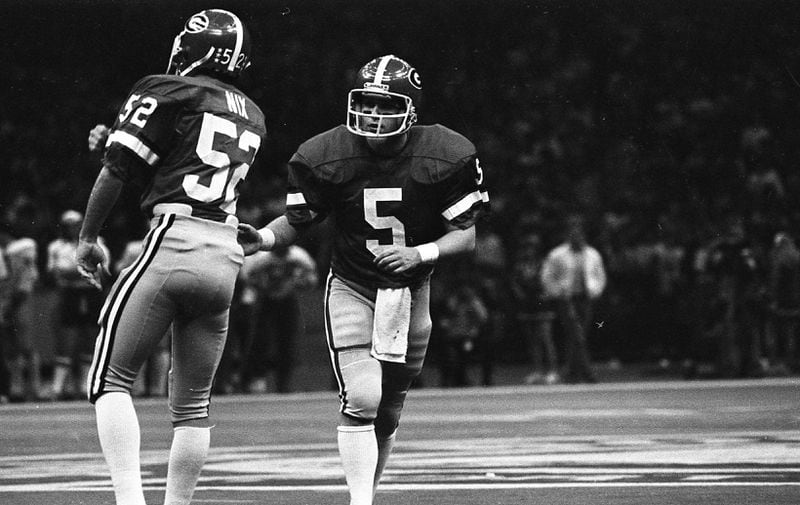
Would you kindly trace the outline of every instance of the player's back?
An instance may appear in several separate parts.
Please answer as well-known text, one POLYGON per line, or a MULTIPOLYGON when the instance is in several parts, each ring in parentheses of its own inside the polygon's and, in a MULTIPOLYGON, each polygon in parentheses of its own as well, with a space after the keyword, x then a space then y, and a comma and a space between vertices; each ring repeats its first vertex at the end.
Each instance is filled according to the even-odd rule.
POLYGON ((257 105, 236 87, 214 78, 202 75, 187 77, 171 75, 146 76, 135 85, 122 109, 109 139, 109 149, 113 148, 115 142, 129 149, 153 169, 147 179, 140 181, 145 188, 142 198, 142 210, 151 215, 158 204, 189 207, 193 216, 222 222, 236 211, 237 185, 245 177, 266 134, 263 114, 257 105))

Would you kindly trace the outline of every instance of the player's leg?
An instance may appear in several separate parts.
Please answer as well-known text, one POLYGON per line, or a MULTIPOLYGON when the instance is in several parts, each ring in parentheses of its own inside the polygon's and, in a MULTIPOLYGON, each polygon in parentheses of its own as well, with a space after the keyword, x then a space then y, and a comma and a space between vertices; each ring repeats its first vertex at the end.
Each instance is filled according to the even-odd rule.
POLYGON ((111 473, 117 503, 144 504, 144 499, 141 482, 140 465, 140 429, 130 392, 137 373, 152 348, 168 326, 171 315, 168 302, 144 303, 142 297, 132 295, 127 306, 119 312, 119 318, 102 324, 95 351, 95 355, 88 382, 91 398, 95 405, 96 418, 99 441, 111 473), (147 311, 138 310, 134 307, 148 307, 147 311), (162 310, 153 310, 159 306, 162 310))
POLYGON ((374 309, 374 302, 332 276, 328 280, 325 302, 326 330, 333 369, 339 387, 340 409, 337 443, 351 499, 350 505, 368 505, 372 503, 374 477, 378 456, 378 447, 373 424, 381 397, 381 367, 379 362, 370 356, 374 309))
POLYGON ((144 252, 137 261, 122 273, 112 288, 101 313, 99 333, 95 344, 94 355, 87 382, 90 402, 94 403, 100 444, 110 471, 117 504, 144 504, 140 465, 140 428, 130 393, 142 364, 168 328, 174 313, 174 305, 162 290, 165 279, 169 274, 169 268, 158 268, 156 253, 165 228, 159 227, 151 231, 144 252))
POLYGON ((181 505, 190 503, 199 476, 206 459, 210 443, 209 405, 214 376, 223 353, 227 331, 228 311, 226 307, 221 311, 188 319, 179 316, 173 324, 172 349, 172 372, 170 376, 170 407, 174 431, 169 459, 165 499, 167 505, 181 505))
POLYGON ((382 362, 382 395, 375 422, 375 429, 378 446, 378 457, 373 482, 373 493, 375 492, 389 458, 393 450, 400 417, 408 391, 414 380, 421 372, 431 334, 432 324, 430 313, 430 284, 427 282, 412 292, 412 310, 409 331, 409 344, 405 364, 382 362))
MULTIPOLYGON (((195 266, 175 273, 172 279, 180 304, 172 329, 172 372, 170 378, 170 411, 174 429, 167 474, 165 505, 189 505, 210 445, 209 407, 213 383, 225 346, 229 321, 229 314, 236 278, 241 262, 241 253, 237 254, 240 261, 233 260, 239 248, 234 239, 197 249, 198 254, 184 261, 195 266)), ((214 226, 209 223, 206 237, 212 236, 214 226)), ((202 223, 187 223, 189 227, 207 227, 202 223)), ((231 228, 229 239, 235 235, 235 229, 231 228)))

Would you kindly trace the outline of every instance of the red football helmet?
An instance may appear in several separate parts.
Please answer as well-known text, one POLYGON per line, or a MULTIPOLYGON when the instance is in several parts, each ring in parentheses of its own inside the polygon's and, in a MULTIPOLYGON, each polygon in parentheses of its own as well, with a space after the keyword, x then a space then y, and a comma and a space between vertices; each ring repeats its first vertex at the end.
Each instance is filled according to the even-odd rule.
POLYGON ((416 106, 421 99, 422 85, 419 73, 407 62, 393 55, 386 55, 371 60, 359 70, 353 87, 348 96, 347 128, 352 133, 367 137, 386 137, 405 133, 417 121, 416 106))
POLYGON ((182 32, 175 37, 166 73, 184 76, 199 69, 207 69, 231 77, 238 77, 241 72, 250 65, 250 38, 248 32, 239 18, 229 11, 218 9, 207 9, 193 15, 186 23, 182 32))

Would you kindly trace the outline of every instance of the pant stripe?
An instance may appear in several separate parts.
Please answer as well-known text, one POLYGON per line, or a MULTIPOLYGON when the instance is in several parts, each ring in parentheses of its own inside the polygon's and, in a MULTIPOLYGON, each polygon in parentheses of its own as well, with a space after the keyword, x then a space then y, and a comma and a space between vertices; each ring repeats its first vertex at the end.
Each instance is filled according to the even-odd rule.
POLYGON ((325 328, 330 356, 335 377, 339 388, 340 405, 340 412, 344 412, 347 404, 346 392, 343 378, 339 362, 338 353, 335 347, 334 342, 330 312, 330 305, 331 288, 334 277, 331 271, 328 276, 326 284, 324 304, 325 322, 325 328))
POLYGON ((89 398, 91 402, 95 401, 103 391, 106 372, 109 364, 114 338, 121 314, 125 304, 129 298, 134 287, 142 276, 154 257, 167 231, 175 220, 174 214, 161 217, 158 225, 151 231, 145 244, 143 252, 124 278, 120 280, 119 288, 107 298, 100 317, 101 326, 96 345, 93 359, 89 374, 89 398))

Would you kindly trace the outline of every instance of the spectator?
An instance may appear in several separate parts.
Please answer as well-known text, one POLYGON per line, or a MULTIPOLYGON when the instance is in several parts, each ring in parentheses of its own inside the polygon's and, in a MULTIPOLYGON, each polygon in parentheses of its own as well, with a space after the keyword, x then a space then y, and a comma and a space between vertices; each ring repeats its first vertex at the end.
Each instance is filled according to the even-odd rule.
POLYGON ((476 226, 476 241, 474 259, 475 282, 478 296, 488 311, 488 318, 483 331, 481 331, 475 344, 474 354, 480 363, 482 384, 487 387, 493 384, 495 358, 495 350, 503 339, 507 326, 507 314, 511 299, 508 283, 507 262, 507 253, 502 237, 494 228, 491 217, 476 226))
MULTIPOLYGON (((51 393, 53 399, 71 399, 86 395, 86 381, 92 358, 93 344, 98 331, 97 319, 103 300, 103 293, 86 283, 80 275, 75 255, 78 243, 78 236, 84 215, 74 210, 68 210, 62 213, 60 220, 61 236, 48 244, 47 271, 55 284, 58 295, 58 323, 55 351, 55 367, 53 373, 51 393)), ((101 239, 100 244, 108 258, 110 254, 101 239)))
POLYGON ((580 216, 574 215, 568 218, 566 228, 566 241, 551 250, 546 257, 542 269, 542 280, 545 292, 549 296, 554 299, 558 316, 565 338, 565 381, 571 383, 596 382, 596 378, 591 366, 587 337, 593 314, 592 310, 594 301, 603 293, 606 285, 606 275, 601 255, 596 249, 588 244, 585 234, 583 221, 580 216))
POLYGON ((711 243, 708 260, 710 270, 715 277, 715 281, 724 310, 717 342, 717 373, 724 377, 761 377, 766 373, 765 365, 762 361, 762 329, 758 318, 763 309, 764 297, 763 259, 758 255, 753 243, 746 233, 744 221, 740 216, 732 216, 727 219, 725 234, 711 243))
POLYGON ((254 296, 254 324, 250 326, 243 352, 243 384, 250 392, 265 392, 268 368, 274 368, 276 390, 280 393, 290 392, 292 373, 296 358, 296 342, 302 330, 302 316, 298 294, 299 290, 311 288, 318 282, 315 262, 309 253, 302 247, 293 244, 288 246, 274 248, 269 251, 261 251, 246 258, 239 277, 245 284, 245 289, 252 288, 254 296))
POLYGON ((4 399, 16 401, 41 399, 42 395, 41 380, 41 364, 40 353, 34 344, 27 314, 30 308, 31 295, 39 278, 37 246, 34 240, 28 237, 15 238, 11 233, 2 232, 0 239, 0 251, 2 267, 0 274, 0 362, 0 376, 0 403, 4 399))
POLYGON ((800 325, 800 252, 793 238, 784 231, 775 236, 769 259, 769 321, 770 339, 767 354, 774 371, 781 375, 800 372, 800 354, 798 354, 798 332, 800 325))
POLYGON ((457 287, 446 295, 441 308, 441 312, 437 315, 440 340, 438 343, 441 378, 441 386, 446 387, 460 387, 470 385, 468 374, 468 367, 482 333, 487 330, 487 323, 490 317, 489 312, 475 288, 465 282, 459 282, 457 287))
POLYGON ((556 316, 550 300, 544 296, 541 276, 543 259, 541 239, 538 234, 531 233, 523 237, 519 249, 511 267, 510 282, 518 324, 532 365, 531 372, 525 378, 526 384, 554 384, 560 381, 558 370, 558 359, 553 338, 553 323, 556 316))
POLYGON ((8 334, 10 338, 11 378, 11 399, 35 400, 43 397, 41 382, 41 359, 39 350, 35 346, 30 321, 31 298, 39 278, 37 245, 34 240, 28 237, 22 237, 13 240, 7 244, 5 251, 11 282, 10 304, 4 318, 8 324, 8 334))

